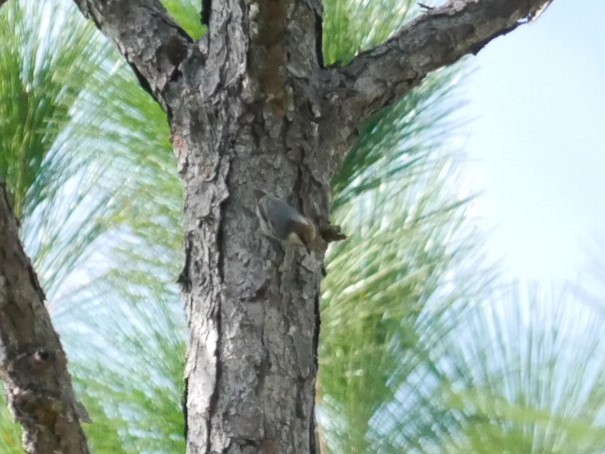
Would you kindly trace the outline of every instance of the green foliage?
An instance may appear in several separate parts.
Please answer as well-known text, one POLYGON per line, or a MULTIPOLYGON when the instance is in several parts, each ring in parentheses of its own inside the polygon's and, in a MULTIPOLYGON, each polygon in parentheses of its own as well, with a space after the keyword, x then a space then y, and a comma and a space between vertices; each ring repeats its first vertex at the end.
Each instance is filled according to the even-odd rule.
POLYGON ((21 445, 21 430, 19 425, 13 421, 12 415, 10 413, 6 404, 3 393, 0 399, 0 451, 4 454, 22 454, 23 452, 21 445))
POLYGON ((458 70, 454 68, 438 72, 426 78, 425 82, 394 105, 383 110, 368 120, 360 129, 360 135, 356 145, 344 160, 342 168, 332 182, 334 195, 333 206, 336 211, 342 206, 350 204, 358 196, 387 184, 401 188, 407 184, 414 184, 415 179, 427 175, 440 158, 435 157, 440 151, 444 138, 451 134, 456 124, 452 118, 455 111, 462 103, 455 99, 453 91, 459 78, 458 70))
POLYGON ((114 286, 123 284, 123 277, 114 282, 107 280, 107 297, 101 301, 102 306, 95 311, 96 322, 83 313, 75 315, 94 333, 95 345, 79 352, 73 368, 78 378, 78 388, 86 398, 87 408, 95 413, 94 423, 87 427, 87 434, 99 452, 184 452, 184 420, 180 403, 183 395, 183 372, 185 352, 184 327, 180 306, 160 299, 166 295, 140 295, 138 301, 124 300, 130 304, 114 305, 120 299, 111 293, 114 286), (108 345, 108 338, 113 341, 108 345))
POLYGON ((324 0, 324 9, 323 50, 325 64, 329 65, 337 63, 342 64, 348 63, 355 55, 361 51, 369 49, 383 42, 401 27, 410 14, 411 5, 416 2, 409 0, 361 0, 357 1, 345 0, 324 0))
POLYGON ((58 170, 68 177, 74 172, 74 168, 69 166, 62 152, 62 139, 74 126, 72 121, 79 97, 87 85, 88 77, 105 58, 93 29, 71 15, 65 15, 62 7, 53 16, 53 21, 42 19, 51 12, 42 2, 30 2, 26 4, 15 1, 7 3, 0 12, 0 72, 0 179, 7 183, 15 212, 18 217, 30 217, 35 209, 56 191, 58 182, 53 177, 58 170), (71 64, 75 60, 79 61, 78 65, 71 64), (71 33, 62 33, 67 28, 71 33))
POLYGON ((197 40, 206 33, 206 27, 201 24, 201 3, 203 2, 192 0, 160 0, 169 13, 175 20, 187 33, 193 40, 197 40))
POLYGON ((550 293, 529 290, 523 293, 516 287, 495 294, 480 310, 471 311, 462 323, 445 338, 438 349, 432 348, 436 374, 442 380, 429 380, 429 386, 412 383, 400 389, 394 401, 375 422, 377 427, 382 427, 379 439, 381 452, 396 452, 419 443, 423 452, 480 453, 601 453, 605 445, 605 429, 600 418, 605 404, 605 350, 603 342, 604 314, 563 289, 555 289, 550 293), (448 424, 442 427, 434 424, 434 419, 419 419, 416 412, 409 413, 410 397, 424 394, 431 401, 430 408, 439 408, 448 424))
MULTIPOLYGON (((442 109, 444 98, 451 87, 452 75, 440 74, 400 103, 381 115, 365 128, 359 142, 334 182, 337 223, 343 223, 351 238, 334 247, 328 257, 328 273, 323 283, 322 318, 319 389, 328 445, 333 452, 374 452, 373 421, 383 408, 393 401, 399 388, 412 377, 434 366, 424 346, 429 346, 454 328, 467 311, 469 296, 479 294, 491 275, 473 263, 479 244, 464 219, 466 202, 456 197, 449 184, 456 173, 454 158, 439 150, 439 133, 446 127, 447 110, 442 109)), ((417 412, 426 407, 425 402, 418 402, 417 412)))

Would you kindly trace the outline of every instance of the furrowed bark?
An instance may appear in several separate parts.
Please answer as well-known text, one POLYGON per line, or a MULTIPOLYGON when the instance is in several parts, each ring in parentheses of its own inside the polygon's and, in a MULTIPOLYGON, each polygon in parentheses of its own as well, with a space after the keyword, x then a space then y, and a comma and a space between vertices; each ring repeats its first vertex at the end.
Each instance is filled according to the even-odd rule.
POLYGON ((191 337, 186 371, 187 389, 188 452, 250 452, 301 453, 314 451, 314 381, 316 373, 319 285, 324 244, 310 257, 301 249, 274 243, 259 232, 252 189, 260 188, 287 198, 317 222, 328 215, 329 180, 323 169, 317 172, 317 181, 312 173, 320 151, 316 124, 308 105, 309 81, 317 71, 314 49, 315 11, 303 2, 264 0, 250 3, 212 0, 211 5, 207 63, 195 97, 180 100, 180 107, 173 106, 173 141, 187 192, 185 213, 187 265, 184 271, 184 292, 191 337))
POLYGON ((322 131, 326 131, 326 140, 342 142, 343 136, 350 135, 341 148, 342 155, 348 151, 355 130, 360 123, 376 112, 399 99, 420 83, 429 72, 453 63, 468 54, 477 54, 488 42, 513 30, 523 24, 530 22, 543 12, 552 0, 450 0, 443 6, 428 10, 383 44, 359 55, 348 66, 332 69, 327 77, 331 78, 324 88, 330 96, 336 112, 328 117, 329 121, 322 125, 322 131), (339 120, 337 128, 332 117, 339 120))
POLYGON ((45 297, 29 260, 25 254, 18 238, 18 224, 10 209, 4 186, 0 185, 0 375, 6 384, 6 396, 12 413, 23 429, 23 447, 27 453, 43 454, 59 452, 66 454, 88 453, 87 443, 78 418, 84 411, 80 404, 76 401, 67 367, 67 360, 44 304, 45 297))
POLYGON ((359 122, 416 86, 428 72, 478 50, 491 39, 516 27, 518 19, 530 17, 545 0, 458 0, 423 15, 378 49, 362 54, 345 68, 323 69, 321 51, 321 2, 317 0, 203 0, 203 19, 210 32, 196 43, 189 43, 155 0, 74 0, 110 36, 169 114, 174 152, 185 188, 186 263, 180 278, 191 337, 185 373, 186 391, 184 402, 187 425, 187 448, 189 453, 315 453, 314 414, 314 386, 317 369, 317 343, 319 328, 319 287, 326 241, 340 237, 329 225, 330 182, 351 145, 359 122), (301 249, 269 240, 259 232, 253 190, 257 188, 285 197, 318 225, 326 240, 320 238, 309 256, 301 249))

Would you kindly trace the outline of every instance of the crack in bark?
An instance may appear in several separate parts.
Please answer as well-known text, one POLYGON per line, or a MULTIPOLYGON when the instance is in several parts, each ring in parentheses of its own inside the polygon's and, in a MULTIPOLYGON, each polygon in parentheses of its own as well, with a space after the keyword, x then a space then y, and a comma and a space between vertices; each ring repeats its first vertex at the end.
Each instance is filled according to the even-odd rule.
MULTIPOLYGON (((313 336, 313 350, 314 354, 313 358, 313 362, 316 373, 319 369, 318 352, 321 324, 320 309, 320 289, 318 289, 314 302, 315 320, 313 336)), ((316 429, 315 406, 315 397, 312 402, 311 411, 311 422, 309 428, 310 449, 310 453, 314 454, 317 448, 316 443, 316 429)), ((315 391, 315 383, 317 376, 316 374, 313 378, 314 382, 313 387, 315 391)), ((323 262, 322 264, 322 270, 323 268, 323 262)))
POLYGON ((188 434, 188 411, 187 406, 189 381, 186 376, 184 379, 184 389, 182 398, 181 402, 181 406, 183 414, 184 419, 183 434, 184 439, 187 440, 188 434))
POLYGON ((185 259, 184 263, 183 268, 177 279, 177 283, 180 285, 182 293, 189 293, 191 290, 190 265, 191 265, 191 237, 190 232, 185 235, 185 259))
POLYGON ((318 65, 320 69, 325 69, 324 59, 323 54, 323 16, 319 12, 315 11, 316 20, 315 29, 316 45, 315 49, 317 61, 318 65))
POLYGON ((212 0, 202 0, 201 5, 202 3, 201 16, 201 23, 207 27, 208 27, 208 34, 211 21, 212 0))
POLYGON ((222 329, 221 324, 222 320, 221 313, 221 296, 217 300, 215 308, 216 314, 213 315, 217 332, 217 337, 216 348, 214 353, 216 361, 214 386, 209 403, 208 417, 205 422, 207 431, 207 439, 206 452, 209 453, 213 452, 212 447, 212 421, 216 412, 219 395, 220 382, 222 373, 221 353, 222 341, 222 329))

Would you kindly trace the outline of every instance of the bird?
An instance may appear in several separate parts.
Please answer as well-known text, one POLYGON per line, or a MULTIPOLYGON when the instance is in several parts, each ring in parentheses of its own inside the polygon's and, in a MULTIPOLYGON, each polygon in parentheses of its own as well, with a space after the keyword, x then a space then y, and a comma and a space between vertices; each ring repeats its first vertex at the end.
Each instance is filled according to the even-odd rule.
POLYGON ((305 247, 309 254, 311 251, 311 247, 315 239, 316 231, 314 223, 285 201, 285 200, 260 189, 255 189, 254 193, 257 199, 257 204, 256 211, 262 232, 267 236, 283 242, 287 242, 305 247))

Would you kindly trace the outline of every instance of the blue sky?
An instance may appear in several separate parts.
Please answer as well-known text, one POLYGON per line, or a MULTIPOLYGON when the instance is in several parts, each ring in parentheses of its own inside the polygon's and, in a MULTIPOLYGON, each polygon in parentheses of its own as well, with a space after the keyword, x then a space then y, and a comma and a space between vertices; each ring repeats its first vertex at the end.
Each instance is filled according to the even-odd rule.
POLYGON ((604 239, 605 217, 605 28, 605 2, 592 0, 556 0, 537 22, 522 27, 488 45, 478 56, 469 61, 474 70, 465 84, 469 102, 462 115, 471 119, 464 148, 468 155, 466 174, 482 192, 477 211, 481 226, 488 231, 487 252, 490 259, 502 259, 501 265, 509 276, 544 281, 576 280, 585 267, 596 239, 604 239))

